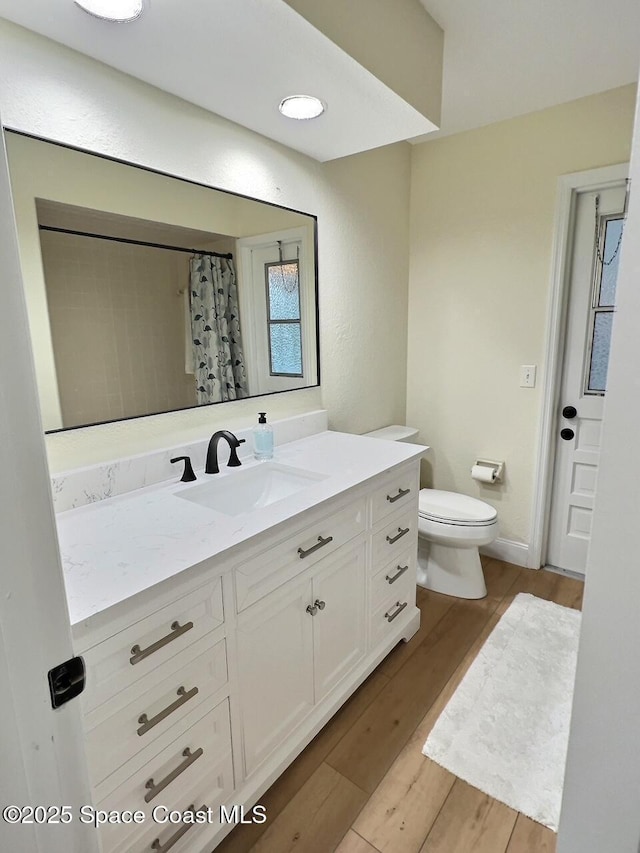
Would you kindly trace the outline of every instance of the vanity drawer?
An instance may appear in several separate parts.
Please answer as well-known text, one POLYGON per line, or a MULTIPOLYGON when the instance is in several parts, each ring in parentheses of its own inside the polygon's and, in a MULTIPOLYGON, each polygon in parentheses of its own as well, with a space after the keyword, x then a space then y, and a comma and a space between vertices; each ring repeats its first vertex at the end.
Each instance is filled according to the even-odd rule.
MULTIPOLYGON (((214 807, 228 798, 234 787, 228 700, 225 700, 169 746, 126 780, 108 780, 96 790, 97 809, 118 811, 144 811, 146 818, 144 823, 123 825, 107 824, 100 829, 104 853, 127 853, 132 850, 153 853, 152 842, 158 837, 164 845, 174 833, 182 828, 180 824, 156 823, 153 819, 153 809, 159 807, 160 816, 173 809, 187 810, 190 805, 214 807)), ((184 833, 184 844, 188 845, 198 831, 196 826, 184 833)), ((180 849, 176 844, 171 850, 180 849)))
POLYGON ((393 635, 397 625, 401 623, 411 611, 415 610, 416 592, 416 585, 415 574, 410 577, 408 571, 391 589, 382 603, 372 608, 370 627, 370 647, 374 648, 387 638, 393 635))
POLYGON ((400 471, 385 479, 384 483, 371 496, 372 513, 372 522, 374 526, 382 519, 397 510, 413 507, 417 515, 419 487, 419 466, 414 462, 411 467, 405 467, 400 471))
POLYGON ((403 589, 410 578, 415 585, 417 572, 417 548, 410 548, 402 553, 374 575, 371 582, 371 605, 375 607, 387 600, 394 590, 403 589))
POLYGON ((397 513, 379 525, 372 537, 372 559, 371 563, 372 573, 376 573, 394 559, 398 558, 406 551, 417 549, 418 515, 415 506, 402 513, 397 513))
POLYGON ((224 639, 195 659, 187 662, 180 669, 161 681, 155 682, 141 695, 132 689, 112 700, 85 719, 86 750, 92 783, 96 785, 121 766, 188 717, 227 682, 226 643, 224 639), (140 719, 144 713, 148 721, 145 725, 140 719))
MULTIPOLYGON (((87 687, 83 701, 83 708, 86 714, 115 695, 162 666, 173 657, 208 633, 221 625, 224 621, 221 582, 219 577, 213 581, 129 627, 86 651, 83 655, 87 673, 87 687)), ((162 672, 157 672, 157 678, 162 678, 162 672)))
POLYGON ((237 607, 239 613, 281 585, 335 551, 344 544, 365 531, 366 527, 366 497, 358 500, 347 504, 337 511, 300 530, 294 535, 251 558, 235 569, 234 573, 237 607))

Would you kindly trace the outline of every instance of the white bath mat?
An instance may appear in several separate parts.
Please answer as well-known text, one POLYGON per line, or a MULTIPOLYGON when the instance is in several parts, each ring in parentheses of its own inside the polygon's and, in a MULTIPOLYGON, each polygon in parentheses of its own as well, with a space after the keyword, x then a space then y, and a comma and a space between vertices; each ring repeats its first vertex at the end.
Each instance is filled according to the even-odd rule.
POLYGON ((516 597, 487 640, 436 723, 423 748, 423 753, 463 780, 514 809, 556 831, 559 820, 580 624, 580 612, 522 593, 516 597))

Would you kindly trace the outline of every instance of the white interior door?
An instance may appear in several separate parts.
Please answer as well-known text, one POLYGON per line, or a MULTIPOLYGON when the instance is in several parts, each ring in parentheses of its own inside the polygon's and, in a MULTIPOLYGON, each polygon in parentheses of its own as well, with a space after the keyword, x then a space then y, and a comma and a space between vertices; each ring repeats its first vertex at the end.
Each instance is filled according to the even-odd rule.
POLYGON ((94 831, 78 821, 78 806, 90 802, 78 698, 54 711, 50 700, 47 676, 48 670, 72 657, 71 635, 58 548, 21 275, 4 140, 0 130, 0 378, 0 678, 0 794, 3 806, 71 806, 72 820, 68 823, 53 811, 48 813, 50 822, 12 823, 0 819, 0 850, 57 853, 91 853, 98 848, 94 831))
POLYGON ((609 351, 614 314, 616 283, 622 240, 625 186, 584 193, 577 196, 570 274, 569 295, 558 417, 546 563, 552 566, 584 575, 596 487, 609 351))

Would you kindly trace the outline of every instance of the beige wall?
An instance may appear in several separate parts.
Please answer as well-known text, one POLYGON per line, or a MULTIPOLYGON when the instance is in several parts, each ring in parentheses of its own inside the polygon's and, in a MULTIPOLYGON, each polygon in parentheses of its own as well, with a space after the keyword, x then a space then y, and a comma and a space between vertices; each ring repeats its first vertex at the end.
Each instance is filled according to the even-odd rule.
POLYGON ((0 20, 0 108, 7 127, 95 151, 228 190, 318 215, 318 245, 321 375, 322 387, 229 403, 46 436, 51 471, 60 471, 204 437, 219 427, 238 428, 252 424, 258 410, 266 409, 272 419, 326 407, 332 428, 361 432, 404 419, 406 399, 406 330, 408 265, 410 146, 402 143, 323 165, 223 119, 6 22, 0 20))
POLYGON ((320 0, 285 0, 289 5, 410 104, 439 127, 441 114, 444 31, 427 12, 420 0, 320 0))
POLYGON ((194 376, 185 373, 185 301, 178 291, 184 291, 189 282, 189 254, 82 237, 70 234, 42 231, 40 238, 63 427, 67 427, 197 405, 194 376))
POLYGON ((519 388, 519 365, 538 364, 538 377, 542 376, 557 177, 563 174, 626 161, 629 157, 635 101, 635 86, 628 86, 508 121, 422 144, 413 149, 412 167, 407 410, 407 422, 420 428, 422 440, 435 448, 430 462, 424 465, 423 477, 430 484, 483 498, 498 507, 502 538, 528 543, 542 390, 519 388), (483 486, 470 479, 469 470, 476 456, 506 460, 506 482, 500 487, 483 486))

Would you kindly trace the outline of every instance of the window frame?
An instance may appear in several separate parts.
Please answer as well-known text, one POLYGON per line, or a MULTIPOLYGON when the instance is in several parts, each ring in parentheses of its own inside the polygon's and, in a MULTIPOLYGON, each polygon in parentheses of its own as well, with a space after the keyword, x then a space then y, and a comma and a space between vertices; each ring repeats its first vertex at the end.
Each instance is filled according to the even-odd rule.
POLYGON ((605 247, 607 226, 609 221, 622 220, 624 229, 624 212, 620 211, 615 213, 601 214, 598 219, 598 237, 594 249, 594 253, 591 296, 589 308, 588 335, 585 353, 585 365, 583 383, 583 395, 588 396, 599 396, 604 397, 607 389, 599 390, 589 388, 592 369, 592 358, 597 316, 599 314, 615 314, 616 304, 603 306, 599 305, 600 296, 604 266, 603 262, 605 247))

